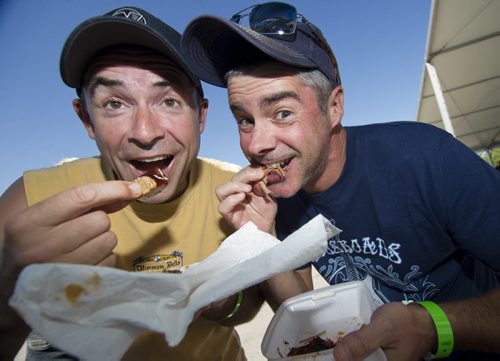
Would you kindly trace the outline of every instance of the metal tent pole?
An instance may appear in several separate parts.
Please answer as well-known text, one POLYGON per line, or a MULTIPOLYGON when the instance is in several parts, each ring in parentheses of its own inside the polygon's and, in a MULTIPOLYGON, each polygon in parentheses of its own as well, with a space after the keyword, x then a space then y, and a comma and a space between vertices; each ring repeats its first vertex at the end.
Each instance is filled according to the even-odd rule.
POLYGON ((425 65, 430 79, 439 109, 444 126, 446 131, 447 131, 455 137, 456 137, 453 125, 449 116, 448 110, 446 104, 439 81, 435 67, 430 63, 426 61, 425 65))

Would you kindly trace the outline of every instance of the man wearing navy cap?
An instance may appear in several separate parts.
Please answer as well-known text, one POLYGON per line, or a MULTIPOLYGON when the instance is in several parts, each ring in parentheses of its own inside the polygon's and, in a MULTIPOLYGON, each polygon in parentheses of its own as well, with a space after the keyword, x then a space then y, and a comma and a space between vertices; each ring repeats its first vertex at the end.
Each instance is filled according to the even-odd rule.
MULTIPOLYGON (((69 86, 76 89, 79 97, 73 101, 73 106, 88 134, 96 143, 100 151, 100 157, 81 159, 50 168, 25 172, 0 198, 0 316, 0 360, 11 360, 29 333, 29 328, 7 304, 21 268, 34 263, 61 262, 115 267, 129 271, 153 270, 161 273, 179 269, 202 260, 215 251, 221 243, 234 229, 223 220, 217 209, 219 203, 214 191, 216 186, 230 180, 234 173, 227 163, 197 158, 208 106, 199 80, 190 70, 180 54, 180 33, 140 8, 124 7, 90 19, 77 26, 67 39, 62 53, 60 67, 62 79, 69 86), (159 172, 169 179, 167 185, 155 195, 144 198, 134 179, 150 172, 159 172)), ((147 331, 140 335, 124 356, 123 360, 244 360, 245 356, 233 325, 243 321, 258 309, 251 303, 257 299, 251 295, 252 290, 245 290, 246 297, 234 296, 213 305, 191 324, 183 341, 175 347, 168 346, 163 335, 147 331)), ((27 340, 28 360, 75 359, 52 346, 57 340, 48 341, 33 332, 27 340)))
POLYGON ((324 256, 292 274, 282 275, 262 286, 275 310, 285 298, 312 288, 311 265, 332 285, 353 280, 363 280, 371 289, 374 299, 380 306, 373 314, 370 324, 342 338, 333 350, 336 361, 361 360, 380 347, 390 361, 418 360, 424 357, 454 360, 498 360, 500 349, 499 275, 500 271, 500 174, 446 132, 429 125, 411 122, 402 122, 350 127, 342 126, 344 95, 336 59, 320 30, 288 4, 273 2, 256 5, 237 13, 229 20, 209 15, 196 18, 187 27, 183 35, 182 50, 193 71, 204 81, 228 89, 229 104, 238 127, 241 147, 250 164, 226 184, 217 188, 221 214, 237 229, 250 219, 263 230, 276 233, 282 239, 321 212, 343 231, 331 240, 324 256), (281 168, 281 172, 268 172, 269 168, 281 168))

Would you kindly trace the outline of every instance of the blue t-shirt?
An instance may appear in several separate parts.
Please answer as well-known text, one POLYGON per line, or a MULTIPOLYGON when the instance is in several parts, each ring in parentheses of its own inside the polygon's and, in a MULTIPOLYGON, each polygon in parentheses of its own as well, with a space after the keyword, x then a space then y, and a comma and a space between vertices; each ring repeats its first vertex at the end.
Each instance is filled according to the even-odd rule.
POLYGON ((364 280, 381 302, 433 300, 439 302, 478 296, 500 285, 500 173, 448 133, 430 125, 413 122, 397 122, 345 128, 347 137, 346 160, 341 176, 335 184, 325 191, 315 194, 308 194, 302 190, 290 199, 279 199, 276 226, 278 237, 282 240, 320 212, 343 232, 329 241, 327 252, 312 264, 331 285, 353 280, 364 280))

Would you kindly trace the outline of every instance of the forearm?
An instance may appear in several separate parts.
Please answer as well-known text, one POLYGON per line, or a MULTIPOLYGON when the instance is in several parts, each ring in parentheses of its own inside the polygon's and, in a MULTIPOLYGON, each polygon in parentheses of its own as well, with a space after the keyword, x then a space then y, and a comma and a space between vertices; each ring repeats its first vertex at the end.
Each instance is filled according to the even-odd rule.
MULTIPOLYGON (((254 286, 243 291, 243 295, 242 302, 240 306, 234 315, 227 319, 221 322, 224 326, 233 326, 251 321, 256 315, 259 311, 264 301, 264 299, 258 287, 254 286)), ((232 303, 234 309, 235 302, 232 303)))
POLYGON ((0 360, 13 360, 15 356, 18 352, 29 333, 30 329, 24 322, 14 309, 8 306, 8 300, 12 294, 14 282, 2 278, 1 282, 0 293, 0 338, 2 341, 2 347, 0 347, 0 360))
POLYGON ((4 248, 4 239, 0 239, 1 246, 0 259, 0 340, 2 340, 2 347, 0 347, 0 360, 13 360, 27 337, 29 333, 30 329, 16 311, 9 306, 8 302, 14 291, 19 272, 14 265, 7 261, 14 257, 4 248))
POLYGON ((313 289, 312 277, 310 275, 310 269, 305 270, 285 272, 277 275, 261 283, 259 286, 265 299, 273 310, 276 311, 283 302, 288 299, 299 294, 306 292, 313 289))
POLYGON ((478 298, 447 303, 440 304, 440 306, 446 314, 449 320, 453 330, 455 348, 481 351, 488 352, 500 352, 500 345, 499 341, 500 329, 500 289, 478 298))
MULTIPOLYGON (((430 353, 436 353, 442 346, 441 353, 448 349, 438 342, 438 333, 433 319, 427 309, 413 302, 408 305, 398 302, 390 302, 377 308, 371 317, 370 323, 356 331, 349 333, 339 341, 334 350, 335 359, 339 361, 358 359, 364 359, 378 348, 382 348, 388 360, 414 360, 430 353)), ((500 352, 500 346, 498 342, 500 330, 500 290, 497 291, 475 299, 462 300, 438 304, 450 322, 453 333, 454 343, 454 349, 488 352, 500 352)))
POLYGON ((240 305, 237 307, 238 294, 229 297, 223 301, 219 302, 208 310, 203 313, 203 317, 210 320, 218 322, 225 326, 235 326, 242 323, 245 323, 253 319, 260 309, 264 301, 262 294, 257 286, 254 286, 242 291, 243 293, 240 305))

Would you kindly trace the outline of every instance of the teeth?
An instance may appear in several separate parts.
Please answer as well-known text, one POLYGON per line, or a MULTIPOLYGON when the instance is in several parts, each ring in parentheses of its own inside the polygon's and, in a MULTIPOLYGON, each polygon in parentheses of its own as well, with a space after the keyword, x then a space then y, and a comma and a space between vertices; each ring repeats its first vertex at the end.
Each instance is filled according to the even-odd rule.
POLYGON ((144 159, 138 160, 138 161, 147 163, 159 161, 167 159, 167 157, 163 156, 159 156, 161 157, 157 157, 149 159, 144 159))
POLYGON ((289 162, 289 160, 286 160, 284 161, 279 162, 275 163, 269 164, 266 166, 272 168, 276 168, 280 167, 283 168, 287 166, 289 162))

